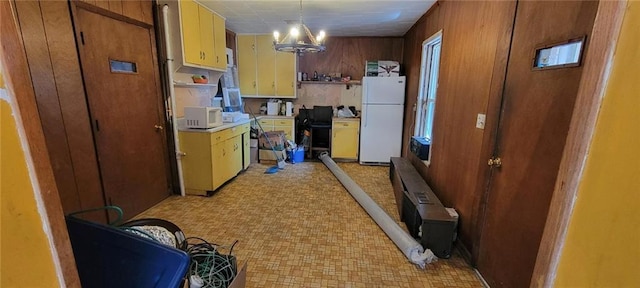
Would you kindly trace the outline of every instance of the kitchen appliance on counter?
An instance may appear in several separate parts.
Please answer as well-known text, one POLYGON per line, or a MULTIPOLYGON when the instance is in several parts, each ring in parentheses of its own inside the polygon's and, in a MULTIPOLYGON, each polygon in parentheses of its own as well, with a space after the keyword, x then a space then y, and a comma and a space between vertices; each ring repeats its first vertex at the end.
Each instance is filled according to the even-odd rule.
POLYGON ((249 115, 245 113, 237 112, 222 112, 222 119, 224 123, 233 123, 243 119, 249 119, 249 115))
POLYGON ((390 162, 390 157, 401 157, 401 150, 405 92, 406 76, 398 77, 363 77, 362 84, 363 89, 361 119, 359 158, 360 164, 385 164, 390 162))
POLYGON ((223 102, 224 108, 223 108, 225 112, 244 112, 244 108, 242 99, 239 88, 222 88, 223 102))
POLYGON ((189 106, 184 108, 184 114, 185 124, 187 128, 194 128, 207 129, 217 127, 223 125, 222 114, 222 108, 218 107, 205 107, 189 106))

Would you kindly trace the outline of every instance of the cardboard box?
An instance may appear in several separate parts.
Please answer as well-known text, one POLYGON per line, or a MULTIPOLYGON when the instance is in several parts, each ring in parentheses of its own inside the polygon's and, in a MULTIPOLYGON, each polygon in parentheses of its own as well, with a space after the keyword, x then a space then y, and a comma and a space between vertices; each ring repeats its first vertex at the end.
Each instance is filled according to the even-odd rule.
POLYGON ((250 147, 250 163, 257 163, 258 161, 258 148, 256 147, 250 147))
MULTIPOLYGON (((236 275, 232 282, 229 284, 228 288, 244 288, 246 285, 246 280, 247 262, 245 261, 238 265, 238 267, 239 267, 236 275)), ((188 281, 183 281, 185 282, 182 288, 188 288, 190 287, 188 281)))
POLYGON ((246 284, 246 278, 247 262, 245 262, 240 266, 241 265, 237 266, 240 267, 235 278, 234 279, 227 288, 244 288, 246 284))
MULTIPOLYGON (((266 160, 269 161, 277 161, 276 156, 275 156, 273 151, 269 149, 267 150, 264 149, 260 149, 259 152, 259 156, 258 156, 260 161, 266 160)), ((282 159, 286 160, 287 158, 287 154, 285 150, 281 151, 276 151, 276 154, 280 156, 281 161, 282 159)))
POLYGON ((259 139, 258 148, 261 149, 265 149, 272 150, 270 143, 273 144, 274 150, 281 151, 285 150, 285 144, 286 140, 284 131, 270 131, 260 135, 259 139), (267 139, 268 136, 268 141, 267 139))
POLYGON ((366 69, 365 74, 366 76, 389 77, 400 77, 400 64, 396 61, 379 60, 377 61, 366 61, 366 69))

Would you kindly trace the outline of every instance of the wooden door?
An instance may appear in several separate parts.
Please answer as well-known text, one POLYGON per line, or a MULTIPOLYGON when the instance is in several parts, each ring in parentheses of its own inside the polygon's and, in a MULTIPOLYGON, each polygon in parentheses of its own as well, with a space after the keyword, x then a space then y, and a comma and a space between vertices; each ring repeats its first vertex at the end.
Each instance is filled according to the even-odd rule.
POLYGON ((256 86, 257 82, 256 75, 256 64, 255 35, 237 35, 238 75, 241 95, 256 95, 257 91, 256 86))
POLYGON ((183 50, 185 61, 192 64, 197 65, 201 64, 202 60, 202 53, 200 39, 200 27, 199 12, 200 6, 195 2, 191 0, 182 0, 180 3, 180 12, 182 31, 183 50))
POLYGON ((503 100, 495 156, 502 158, 502 166, 493 168, 487 195, 477 265, 480 272, 491 287, 528 287, 531 279, 565 142, 582 71, 582 66, 538 70, 532 69, 534 55, 536 48, 585 36, 588 42, 598 3, 590 1, 520 1, 517 5, 515 23, 503 95, 503 100))
POLYGON ((168 163, 168 155, 163 127, 162 102, 159 84, 159 72, 155 62, 154 40, 151 27, 141 27, 88 11, 78 7, 76 15, 76 32, 78 36, 80 56, 99 164, 106 203, 120 206, 124 210, 125 218, 129 218, 154 205, 169 196, 168 163))

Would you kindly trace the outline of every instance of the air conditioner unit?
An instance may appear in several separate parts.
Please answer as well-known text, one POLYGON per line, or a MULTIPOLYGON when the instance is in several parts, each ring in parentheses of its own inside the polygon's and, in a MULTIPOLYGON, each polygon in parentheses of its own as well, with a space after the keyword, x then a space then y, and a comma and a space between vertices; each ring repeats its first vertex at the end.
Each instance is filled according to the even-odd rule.
POLYGON ((425 138, 425 137, 414 136, 411 138, 410 145, 410 151, 414 154, 420 159, 423 160, 429 160, 430 141, 425 138))

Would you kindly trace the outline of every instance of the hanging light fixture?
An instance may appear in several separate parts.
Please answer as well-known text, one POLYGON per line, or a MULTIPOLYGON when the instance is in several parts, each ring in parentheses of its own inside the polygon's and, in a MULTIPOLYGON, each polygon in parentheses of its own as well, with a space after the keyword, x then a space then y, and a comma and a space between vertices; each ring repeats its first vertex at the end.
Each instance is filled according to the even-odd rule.
POLYGON ((300 11, 299 20, 284 38, 280 39, 280 35, 278 31, 274 31, 274 47, 276 51, 295 53, 299 55, 309 52, 313 53, 316 52, 321 52, 327 50, 324 44, 325 36, 325 32, 321 30, 315 38, 302 19, 302 0, 300 0, 300 11), (305 42, 305 38, 309 40, 309 43, 305 42))

